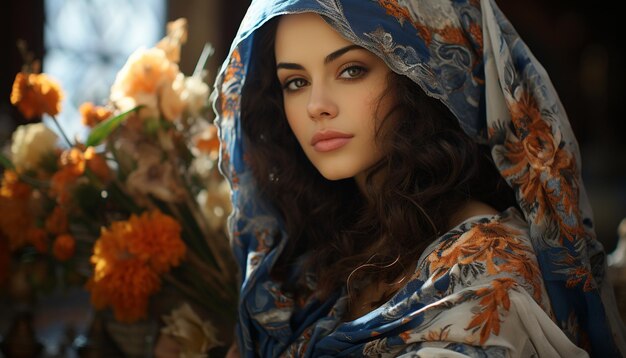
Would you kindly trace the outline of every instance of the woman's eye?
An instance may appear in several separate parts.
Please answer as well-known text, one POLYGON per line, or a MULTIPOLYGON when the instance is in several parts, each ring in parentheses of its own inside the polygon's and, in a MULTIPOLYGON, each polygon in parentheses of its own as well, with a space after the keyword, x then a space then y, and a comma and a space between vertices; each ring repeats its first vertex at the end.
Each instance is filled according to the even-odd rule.
POLYGON ((368 71, 363 67, 359 66, 350 66, 342 71, 340 75, 340 78, 349 79, 355 79, 360 77, 368 71))
POLYGON ((283 89, 290 91, 295 91, 307 85, 308 83, 307 81, 301 78, 297 78, 288 81, 283 85, 283 89))

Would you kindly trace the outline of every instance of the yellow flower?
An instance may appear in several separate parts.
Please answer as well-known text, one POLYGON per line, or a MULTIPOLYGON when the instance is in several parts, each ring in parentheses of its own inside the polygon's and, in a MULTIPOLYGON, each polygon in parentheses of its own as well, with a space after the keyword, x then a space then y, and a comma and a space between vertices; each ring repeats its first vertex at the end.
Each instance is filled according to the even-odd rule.
POLYGON ((20 112, 28 119, 40 116, 45 113, 53 116, 59 113, 61 109, 61 102, 63 94, 59 85, 45 74, 37 74, 20 72, 16 76, 12 89, 10 99, 12 104, 17 106, 20 112))
POLYGON ((48 153, 54 153, 57 149, 56 144, 58 140, 58 136, 43 123, 35 123, 18 126, 12 136, 11 147, 11 158, 18 172, 36 169, 40 163, 43 156, 48 153))
POLYGON ((81 120, 84 126, 93 127, 110 117, 112 113, 111 111, 104 107, 99 106, 95 106, 92 102, 86 102, 81 105, 79 109, 81 116, 81 120))
POLYGON ((74 256, 76 243, 74 237, 68 234, 58 235, 55 241, 52 250, 55 258, 60 261, 66 261, 74 256))

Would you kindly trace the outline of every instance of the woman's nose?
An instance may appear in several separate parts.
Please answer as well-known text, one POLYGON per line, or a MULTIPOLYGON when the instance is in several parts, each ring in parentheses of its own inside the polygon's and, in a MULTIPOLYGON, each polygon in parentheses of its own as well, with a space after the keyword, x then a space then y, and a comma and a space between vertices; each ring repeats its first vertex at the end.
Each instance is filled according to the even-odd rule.
POLYGON ((311 119, 316 120, 325 119, 323 118, 331 119, 337 116, 338 112, 338 107, 336 101, 332 97, 328 89, 322 86, 318 86, 312 85, 309 100, 307 104, 307 111, 311 119))

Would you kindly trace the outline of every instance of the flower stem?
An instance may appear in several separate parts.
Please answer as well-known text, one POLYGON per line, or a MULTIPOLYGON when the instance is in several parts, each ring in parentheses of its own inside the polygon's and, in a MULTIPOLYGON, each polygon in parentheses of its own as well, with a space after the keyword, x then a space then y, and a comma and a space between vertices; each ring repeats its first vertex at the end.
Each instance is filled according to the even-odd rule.
POLYGON ((50 116, 57 127, 62 136, 67 143, 70 148, 74 146, 67 136, 65 132, 58 121, 55 116, 50 116))

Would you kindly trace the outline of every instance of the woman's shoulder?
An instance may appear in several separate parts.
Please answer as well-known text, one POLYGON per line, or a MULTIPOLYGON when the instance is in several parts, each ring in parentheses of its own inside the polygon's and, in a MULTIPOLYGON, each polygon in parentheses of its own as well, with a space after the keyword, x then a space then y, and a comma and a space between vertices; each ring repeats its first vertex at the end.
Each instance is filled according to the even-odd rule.
POLYGON ((495 282, 504 282, 521 287, 531 295, 546 311, 549 305, 540 269, 530 237, 527 224, 517 209, 510 208, 502 212, 484 213, 468 217, 436 240, 425 252, 419 262, 416 274, 424 281, 431 281, 438 287, 438 291, 445 295, 465 289, 495 282))

